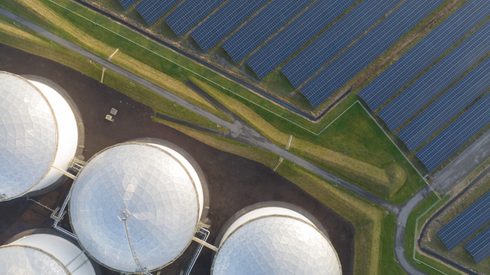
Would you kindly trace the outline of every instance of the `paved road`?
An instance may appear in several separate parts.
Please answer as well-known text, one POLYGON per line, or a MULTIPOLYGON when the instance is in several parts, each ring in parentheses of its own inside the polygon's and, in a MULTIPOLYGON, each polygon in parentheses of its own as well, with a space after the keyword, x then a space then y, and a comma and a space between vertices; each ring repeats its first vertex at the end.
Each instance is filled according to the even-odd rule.
POLYGON ((273 144, 240 120, 235 120, 232 124, 201 108, 142 78, 123 68, 116 65, 105 59, 93 54, 82 48, 48 31, 42 27, 25 19, 0 8, 0 14, 37 33, 42 36, 63 46, 97 63, 106 68, 124 76, 134 82, 154 91, 167 99, 188 109, 196 113, 225 128, 229 129, 232 137, 238 140, 245 141, 252 145, 271 151, 279 156, 296 164, 315 174, 319 175, 325 179, 352 192, 374 204, 379 205, 396 214, 397 214, 399 209, 395 206, 379 198, 355 185, 344 180, 293 154, 288 151, 273 144))
MULTIPOLYGON (((442 170, 433 176, 433 181, 431 185, 439 194, 444 194, 448 192, 480 164, 490 157, 490 131, 486 131, 478 140, 474 142, 460 154, 448 165, 442 170)), ((410 274, 423 274, 412 266, 405 257, 404 245, 403 242, 405 234, 405 229, 408 217, 413 210, 431 191, 428 186, 420 191, 401 207, 397 217, 397 224, 395 247, 395 253, 399 262, 405 270, 410 274)), ((488 172, 490 168, 488 168, 472 181, 476 181, 488 172)))

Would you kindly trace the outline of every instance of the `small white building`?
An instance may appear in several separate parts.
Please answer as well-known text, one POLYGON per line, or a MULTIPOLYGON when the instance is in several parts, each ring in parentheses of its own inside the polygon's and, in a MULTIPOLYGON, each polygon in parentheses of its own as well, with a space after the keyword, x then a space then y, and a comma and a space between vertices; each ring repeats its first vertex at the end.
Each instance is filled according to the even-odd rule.
POLYGON ((78 133, 77 122, 73 111, 68 103, 61 94, 51 87, 37 80, 29 80, 20 76, 6 72, 0 72, 0 192, 0 202, 20 197, 30 192, 41 190, 56 182, 63 174, 57 169, 66 170, 74 159, 78 144, 78 133))
POLYGON ((34 234, 25 236, 9 244, 0 247, 0 274, 6 275, 96 275, 94 267, 87 257, 79 248, 69 241, 61 237, 49 234, 34 234))
POLYGON ((116 145, 103 150, 93 157, 81 171, 73 186, 69 207, 70 218, 74 232, 77 236, 80 244, 94 260, 114 271, 130 273, 147 272, 163 268, 177 259, 186 250, 198 228, 204 205, 204 197, 201 179, 195 168, 182 154, 166 145, 136 141, 116 145))
POLYGON ((308 275, 312 274, 319 275, 323 274, 333 275, 342 274, 341 263, 333 246, 326 235, 305 216, 286 207, 267 206, 252 210, 239 217, 224 231, 219 244, 219 249, 214 258, 211 274, 216 275, 246 275, 250 274, 259 275, 308 275))

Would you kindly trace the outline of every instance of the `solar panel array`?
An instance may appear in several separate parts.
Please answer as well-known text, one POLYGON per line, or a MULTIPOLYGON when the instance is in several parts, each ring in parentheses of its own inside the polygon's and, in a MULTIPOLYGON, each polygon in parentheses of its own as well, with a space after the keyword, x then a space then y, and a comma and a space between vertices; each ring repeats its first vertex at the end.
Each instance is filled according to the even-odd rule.
POLYGON ((435 1, 406 1, 400 8, 396 10, 352 47, 347 50, 341 57, 329 65, 310 81, 300 88, 303 94, 313 106, 319 105, 344 85, 348 81, 373 61, 406 33, 410 30, 422 19, 443 2, 442 0, 435 1))
POLYGON ((488 16, 488 12, 490 3, 486 0, 474 0, 468 2, 428 35, 422 41, 374 80, 364 89, 358 94, 371 110, 376 109, 393 96, 410 80, 417 76, 422 70, 433 62, 480 21, 488 16))
POLYGON ((426 145, 416 154, 418 159, 424 164, 428 171, 432 172, 461 147, 466 141, 485 127, 489 126, 490 120, 490 95, 487 94, 453 122, 430 142, 426 145))
POLYGON ((170 11, 170 10, 177 2, 177 0, 164 0, 166 1, 158 0, 142 0, 136 7, 137 11, 148 25, 152 25, 157 21, 165 14, 170 11))
POLYGON ((224 43, 222 47, 236 64, 240 61, 258 46, 266 39, 289 21, 296 14, 309 4, 309 0, 272 0, 272 2, 242 27, 224 43))
POLYGON ((127 9, 133 4, 134 4, 136 0, 119 0, 120 5, 126 10, 127 9))
POLYGON ((167 24, 172 30, 176 34, 180 36, 185 34, 193 27, 196 25, 210 13, 219 6, 223 2, 220 0, 187 0, 177 7, 165 20, 167 24))
POLYGON ((241 0, 230 0, 227 4, 212 15, 191 33, 191 36, 203 51, 207 51, 215 46, 224 38, 239 26, 244 21, 263 5, 268 1, 264 0, 245 1, 241 0))
POLYGON ((405 127, 398 134, 400 138, 410 150, 416 149, 424 140, 428 140, 442 126, 446 125, 452 118, 463 111, 469 104, 488 90, 490 86, 490 58, 488 58, 456 84, 439 99, 422 112, 405 127))
POLYGON ((387 0, 366 0, 354 8, 354 10, 347 14, 329 29, 320 35, 317 39, 298 54, 285 65, 281 70, 293 86, 297 88, 308 78, 339 51, 345 47, 391 9, 397 4, 397 1, 387 0))
POLYGON ((316 34, 335 19, 348 7, 355 1, 353 0, 347 1, 319 1, 309 7, 307 11, 298 18, 289 26, 277 35, 258 51, 251 56, 246 63, 261 80, 264 77, 296 51, 316 34))
POLYGON ((447 224, 440 229, 437 234, 439 238, 447 249, 451 250, 467 238, 476 232, 482 226, 490 221, 490 192, 487 192, 480 198, 447 224))
POLYGON ((379 112, 380 116, 391 131, 400 126, 416 113, 438 93, 447 86, 459 76, 469 69, 479 60, 489 52, 490 48, 490 23, 486 26, 439 62, 433 66, 430 70, 420 78, 411 86, 403 92, 379 112))
POLYGON ((465 245, 465 248, 472 257, 476 263, 478 263, 487 258, 490 257, 490 227, 488 227, 488 228, 479 234, 465 245))

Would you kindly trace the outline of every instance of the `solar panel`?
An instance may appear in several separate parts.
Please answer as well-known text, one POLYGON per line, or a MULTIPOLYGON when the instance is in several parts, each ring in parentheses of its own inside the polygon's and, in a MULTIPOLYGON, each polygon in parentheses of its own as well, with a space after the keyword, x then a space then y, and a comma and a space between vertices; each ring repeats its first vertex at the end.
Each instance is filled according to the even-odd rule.
POLYGON ((454 121, 428 144, 426 145, 416 154, 418 159, 424 164, 428 171, 432 172, 452 155, 469 139, 476 134, 482 129, 488 126, 490 122, 490 94, 487 94, 479 100, 458 118, 454 121))
POLYGON ((406 1, 385 20, 378 25, 370 32, 349 49, 339 58, 329 65, 310 81, 300 88, 303 95, 307 98, 311 105, 316 106, 320 104, 330 96, 364 68, 371 63, 401 37, 410 30, 422 19, 443 2, 442 0, 435 1, 406 1))
POLYGON ((326 62, 332 58, 336 53, 344 48, 357 37, 363 33, 381 17, 398 4, 398 1, 386 0, 366 0, 357 6, 329 29, 323 33, 313 42, 287 63, 281 70, 293 86, 297 88, 326 62))
POLYGON ((487 54, 490 49, 490 23, 486 25, 457 48, 436 64, 425 74, 380 111, 379 115, 391 131, 400 126, 416 113, 436 95, 445 88, 458 77, 473 66, 479 60, 487 54))
POLYGON ((119 0, 120 5, 126 10, 133 4, 135 3, 135 0, 119 0))
POLYGON ((355 1, 353 0, 347 1, 319 1, 309 7, 307 11, 296 20, 288 27, 277 35, 263 47, 249 58, 247 64, 261 80, 264 77, 297 50, 310 39, 344 11, 348 7, 355 1))
POLYGON ((478 263, 487 258, 490 256, 490 227, 488 227, 488 228, 479 234, 465 245, 465 248, 472 257, 476 263, 478 263))
POLYGON ((137 12, 139 13, 147 24, 150 25, 154 24, 160 18, 168 12, 177 2, 177 0, 164 0, 166 1, 158 0, 142 0, 136 7, 137 12))
POLYGON ((488 58, 461 80, 453 87, 433 103, 426 109, 416 117, 405 127, 399 133, 400 138, 411 151, 417 148, 423 141, 428 139, 442 126, 446 124, 456 115, 461 112, 473 101, 484 93, 489 90, 490 84, 490 58, 488 58))
POLYGON ((220 41, 238 27, 245 19, 249 17, 258 9, 268 1, 264 0, 252 0, 248 1, 238 0, 230 0, 228 3, 211 16, 191 33, 191 36, 203 51, 207 51, 217 45, 219 41, 220 41))
POLYGON ((368 106, 372 110, 376 109, 401 89, 407 82, 415 77, 449 48, 480 21, 487 17, 490 6, 490 2, 486 0, 473 0, 468 2, 453 14, 430 33, 417 45, 379 76, 362 91, 358 94, 361 98, 368 106))
POLYGON ((219 0, 187 0, 180 5, 167 17, 165 21, 175 34, 179 36, 183 35, 186 33, 208 15, 223 2, 219 0))
POLYGON ((448 250, 451 250, 464 240, 476 232, 481 226, 490 221, 490 192, 486 192, 483 196, 467 208, 460 214, 439 230, 437 234, 439 238, 448 250))
POLYGON ((303 9, 311 1, 305 0, 272 0, 272 2, 267 6, 257 15, 248 22, 225 42, 222 47, 236 64, 240 61, 258 46, 266 39, 289 21, 292 17, 303 9))

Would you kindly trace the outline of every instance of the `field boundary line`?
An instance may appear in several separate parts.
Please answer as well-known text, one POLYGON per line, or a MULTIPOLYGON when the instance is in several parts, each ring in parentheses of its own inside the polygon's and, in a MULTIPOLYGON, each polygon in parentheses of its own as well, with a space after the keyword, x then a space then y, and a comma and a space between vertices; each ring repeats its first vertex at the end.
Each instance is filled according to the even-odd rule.
MULTIPOLYGON (((127 41, 175 65, 208 82, 218 87, 263 110, 274 115, 303 130, 315 136, 319 136, 331 123, 328 124, 318 131, 313 131, 292 120, 281 115, 243 96, 200 74, 189 68, 166 57, 134 41, 102 25, 69 8, 62 5, 52 0, 45 0, 79 17, 97 26, 102 28, 127 41)), ((202 66, 223 78, 236 84, 255 95, 263 98, 262 96, 252 91, 240 83, 236 82, 211 68, 198 63, 195 63, 199 66, 202 66)), ((187 57, 172 49, 154 41, 143 35, 141 37, 149 41, 167 49, 175 54, 185 58, 187 57)), ((123 24, 119 24, 128 30, 134 31, 123 24)), ((70 2, 80 5, 74 1, 70 2)))
POLYGON ((388 134, 383 127, 366 108, 366 107, 357 100, 363 109, 368 115, 377 125, 382 131, 384 134, 391 142, 397 149, 402 155, 405 159, 410 165, 417 173, 424 182, 437 197, 439 200, 440 198, 439 194, 435 191, 428 181, 417 168, 410 160, 403 151, 388 134))

